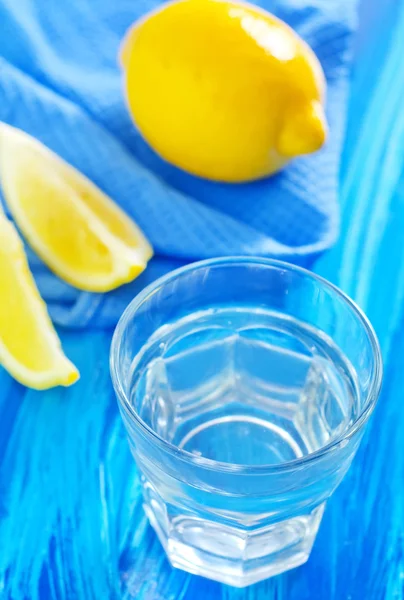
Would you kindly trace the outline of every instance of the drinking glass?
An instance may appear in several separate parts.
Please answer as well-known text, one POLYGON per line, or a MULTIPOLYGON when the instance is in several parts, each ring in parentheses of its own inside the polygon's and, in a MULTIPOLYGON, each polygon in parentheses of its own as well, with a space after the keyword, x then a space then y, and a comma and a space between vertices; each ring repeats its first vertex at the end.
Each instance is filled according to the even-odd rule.
POLYGON ((241 588, 299 565, 308 559, 326 503, 350 465, 379 394, 383 365, 375 333, 361 310, 336 287, 314 274, 287 263, 257 258, 223 258, 193 264, 161 278, 139 294, 126 309, 115 331, 111 353, 111 373, 130 446, 141 475, 145 511, 173 566, 241 588))

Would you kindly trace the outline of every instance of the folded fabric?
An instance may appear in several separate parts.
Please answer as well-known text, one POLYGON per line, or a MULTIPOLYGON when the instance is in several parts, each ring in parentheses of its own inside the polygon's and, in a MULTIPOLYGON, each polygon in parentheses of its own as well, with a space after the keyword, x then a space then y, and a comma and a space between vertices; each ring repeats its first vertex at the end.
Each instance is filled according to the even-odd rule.
POLYGON ((338 233, 337 185, 344 121, 352 37, 356 21, 356 3, 352 0, 262 0, 257 3, 286 21, 309 43, 321 61, 327 80, 327 116, 331 127, 327 146, 317 154, 296 160, 281 173, 264 181, 236 186, 208 182, 183 173, 163 161, 144 143, 130 120, 125 105, 117 57, 122 36, 134 20, 161 3, 157 0, 97 0, 2 0, 0 11, 2 34, 0 38, 0 119, 24 130, 39 139, 92 179, 132 216, 151 240, 157 254, 147 270, 133 283, 105 295, 81 292, 60 281, 30 252, 32 269, 55 322, 70 327, 111 326, 116 322, 126 305, 142 287, 173 268, 194 260, 225 255, 253 255, 277 257, 309 266, 315 258, 332 244, 338 233))

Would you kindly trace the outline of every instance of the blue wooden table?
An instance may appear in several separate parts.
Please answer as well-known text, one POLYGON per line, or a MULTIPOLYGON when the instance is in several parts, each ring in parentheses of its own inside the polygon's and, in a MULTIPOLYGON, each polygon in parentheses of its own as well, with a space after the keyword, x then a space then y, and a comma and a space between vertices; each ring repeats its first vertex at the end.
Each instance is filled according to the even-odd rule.
POLYGON ((339 244, 316 264, 316 270, 342 287, 367 311, 380 337, 385 363, 385 383, 383 393, 358 455, 346 479, 330 501, 310 561, 301 568, 244 590, 233 589, 171 569, 142 511, 137 474, 127 446, 111 387, 107 367, 111 332, 62 333, 64 346, 83 374, 80 383, 69 389, 57 389, 45 394, 27 390, 0 371, 0 598, 6 600, 78 600, 135 598, 141 600, 194 600, 212 598, 227 600, 399 600, 404 598, 404 69, 404 4, 398 0, 364 3, 354 65, 347 133, 341 176, 342 230, 339 244))

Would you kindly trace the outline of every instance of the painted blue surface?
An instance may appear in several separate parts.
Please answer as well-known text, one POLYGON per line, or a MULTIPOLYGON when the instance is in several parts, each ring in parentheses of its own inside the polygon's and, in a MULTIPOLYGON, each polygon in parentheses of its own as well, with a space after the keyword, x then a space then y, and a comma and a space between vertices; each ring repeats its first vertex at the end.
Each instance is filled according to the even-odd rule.
POLYGON ((213 598, 228 600, 398 600, 404 599, 404 159, 404 67, 404 3, 390 1, 368 13, 358 42, 341 179, 342 235, 336 247, 317 263, 316 270, 340 285, 365 307, 379 334, 385 361, 386 378, 383 393, 362 445, 347 478, 330 501, 309 563, 301 568, 245 590, 237 590, 171 569, 142 512, 135 466, 131 460, 110 384, 107 366, 110 332, 62 333, 64 346, 82 371, 81 382, 68 390, 58 389, 45 394, 27 390, 0 371, 0 598, 6 600, 91 599, 190 600, 213 598))

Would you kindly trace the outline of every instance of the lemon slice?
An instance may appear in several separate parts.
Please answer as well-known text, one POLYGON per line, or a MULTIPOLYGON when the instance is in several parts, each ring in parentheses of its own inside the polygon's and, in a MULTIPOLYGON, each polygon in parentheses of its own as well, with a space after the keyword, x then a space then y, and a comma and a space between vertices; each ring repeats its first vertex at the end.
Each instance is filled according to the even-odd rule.
POLYGON ((29 268, 22 243, 12 223, 0 211, 0 362, 13 377, 23 384, 36 389, 44 389, 58 385, 68 386, 76 381, 79 376, 77 369, 63 354, 60 342, 47 312, 46 306, 39 294, 29 268))
POLYGON ((152 248, 144 235, 138 227, 113 201, 82 174, 42 144, 22 131, 0 122, 0 176, 5 198, 13 218, 31 246, 47 265, 60 277, 77 288, 90 291, 106 292, 134 279, 143 271, 152 255, 152 248))

